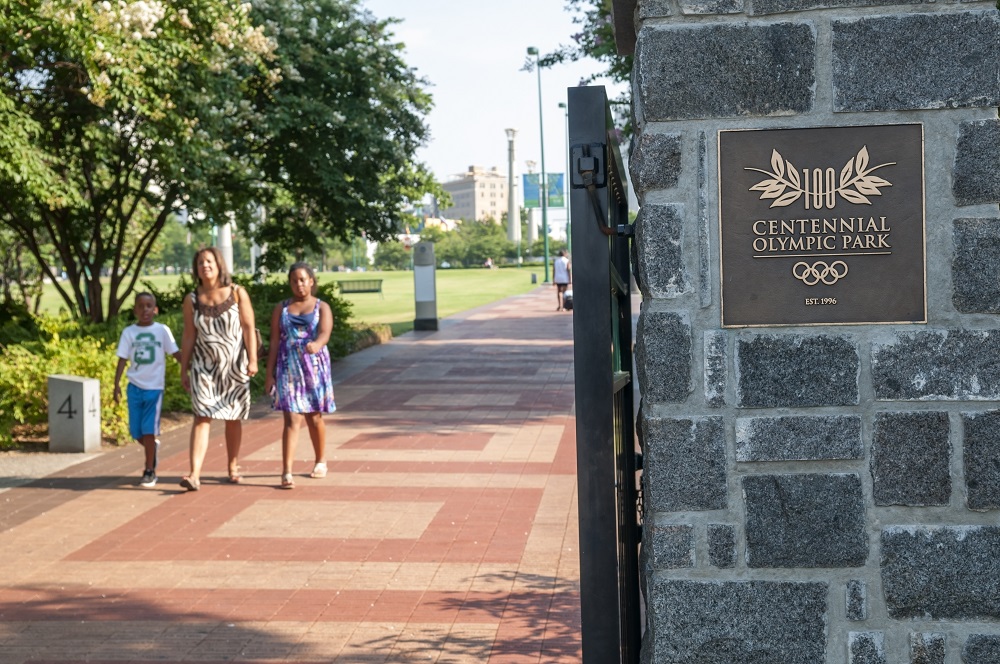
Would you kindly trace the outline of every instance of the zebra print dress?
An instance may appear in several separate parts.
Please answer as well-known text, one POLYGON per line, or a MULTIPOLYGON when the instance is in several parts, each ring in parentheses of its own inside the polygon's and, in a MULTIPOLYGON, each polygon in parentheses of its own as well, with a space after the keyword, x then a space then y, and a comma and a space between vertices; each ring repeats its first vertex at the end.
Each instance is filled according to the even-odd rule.
POLYGON ((247 373, 248 358, 244 343, 239 314, 239 307, 232 288, 229 297, 219 305, 209 306, 200 304, 195 293, 191 294, 194 312, 193 320, 196 333, 190 368, 191 398, 194 415, 222 420, 248 419, 250 406, 250 378, 247 373))

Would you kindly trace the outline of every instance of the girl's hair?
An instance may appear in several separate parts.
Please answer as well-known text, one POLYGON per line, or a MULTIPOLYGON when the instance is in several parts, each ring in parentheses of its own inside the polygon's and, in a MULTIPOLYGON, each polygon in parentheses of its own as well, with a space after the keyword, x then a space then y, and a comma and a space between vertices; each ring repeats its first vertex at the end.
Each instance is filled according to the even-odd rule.
POLYGON ((291 279, 293 274, 299 269, 306 271, 313 283, 311 290, 311 295, 315 296, 317 292, 317 284, 314 270, 305 262, 295 262, 290 268, 288 274, 289 281, 291 279))
POLYGON ((192 274, 196 284, 200 284, 200 277, 198 271, 198 262, 201 255, 207 252, 213 255, 217 264, 219 275, 219 284, 226 287, 232 283, 231 276, 221 252, 218 248, 213 246, 200 249, 195 253, 192 264, 192 274))

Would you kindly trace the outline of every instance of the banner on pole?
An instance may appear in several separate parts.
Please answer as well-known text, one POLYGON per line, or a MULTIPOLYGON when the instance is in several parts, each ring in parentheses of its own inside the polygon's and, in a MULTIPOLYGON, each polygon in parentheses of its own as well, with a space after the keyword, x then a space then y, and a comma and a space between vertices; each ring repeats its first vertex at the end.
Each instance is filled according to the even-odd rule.
MULTIPOLYGON (((560 208, 565 206, 565 182, 563 173, 549 173, 547 177, 547 194, 546 199, 547 207, 560 208)), ((540 189, 540 180, 541 174, 535 173, 523 174, 523 192, 525 208, 541 208, 540 189)))

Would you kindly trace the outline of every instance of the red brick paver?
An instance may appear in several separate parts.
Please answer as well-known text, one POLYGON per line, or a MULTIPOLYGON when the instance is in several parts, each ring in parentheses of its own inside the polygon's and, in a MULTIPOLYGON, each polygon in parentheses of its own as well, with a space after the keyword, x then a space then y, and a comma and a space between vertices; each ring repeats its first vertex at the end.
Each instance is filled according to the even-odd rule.
POLYGON ((571 313, 552 312, 549 287, 442 321, 441 331, 414 333, 335 363, 338 412, 327 419, 329 475, 311 480, 311 447, 304 429, 299 443, 295 490, 279 491, 281 418, 262 409, 244 428, 241 486, 227 484, 221 429, 214 432, 201 492, 183 493, 176 484, 187 468, 187 429, 164 435, 159 484, 153 491, 135 486, 142 453, 138 446, 112 451, 25 486, 0 493, 0 664, 52 664, 144 662, 330 662, 551 663, 580 661, 580 638, 571 313))

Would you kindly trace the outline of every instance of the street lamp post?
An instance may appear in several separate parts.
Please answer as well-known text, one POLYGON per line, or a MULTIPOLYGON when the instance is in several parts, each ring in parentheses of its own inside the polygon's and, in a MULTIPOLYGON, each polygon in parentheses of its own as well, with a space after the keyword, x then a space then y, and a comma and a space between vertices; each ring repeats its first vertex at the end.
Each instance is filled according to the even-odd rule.
POLYGON ((542 213, 542 223, 544 270, 544 283, 550 283, 549 270, 549 245, 547 217, 547 183, 544 154, 544 138, 542 101, 541 70, 539 52, 536 47, 527 47, 528 56, 535 56, 535 67, 537 72, 538 88, 540 135, 540 162, 541 170, 539 183, 540 191, 540 202, 542 213))
POLYGON ((572 254, 571 233, 571 225, 570 221, 568 195, 567 191, 570 180, 569 167, 570 169, 569 138, 568 107, 565 102, 559 102, 558 107, 564 109, 565 121, 565 138, 566 148, 565 152, 566 162, 566 167, 563 180, 564 190, 564 203, 567 216, 566 221, 566 232, 567 252, 572 254))
POLYGON ((515 158, 514 139, 518 130, 511 128, 505 129, 508 143, 508 240, 517 244, 517 253, 518 267, 521 267, 521 237, 520 216, 517 212, 516 193, 516 188, 514 176, 514 166, 515 158))

